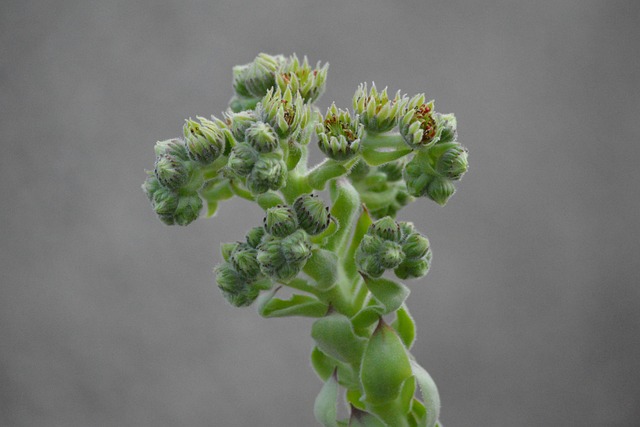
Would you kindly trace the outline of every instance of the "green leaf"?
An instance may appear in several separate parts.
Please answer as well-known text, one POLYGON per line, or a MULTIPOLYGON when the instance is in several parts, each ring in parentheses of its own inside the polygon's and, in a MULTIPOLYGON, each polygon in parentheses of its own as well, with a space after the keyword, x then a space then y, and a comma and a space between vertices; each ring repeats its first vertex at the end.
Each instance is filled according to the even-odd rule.
POLYGON ((415 340, 416 334, 416 327, 412 317, 411 316, 406 305, 403 304, 396 313, 396 319, 392 322, 391 326, 397 331, 406 348, 409 349, 411 348, 415 340))
POLYGON ((420 366, 416 361, 410 361, 412 371, 420 387, 424 401, 425 417, 421 420, 425 421, 419 424, 422 427, 435 427, 439 417, 440 407, 440 397, 435 383, 432 378, 425 369, 420 366))
POLYGON ((367 163, 372 166, 376 166, 384 164, 398 159, 403 157, 412 152, 412 149, 408 148, 404 148, 396 150, 386 151, 380 151, 373 149, 365 147, 362 151, 362 156, 367 163))
POLYGON ((311 187, 316 190, 324 190, 326 183, 330 180, 346 174, 348 173, 348 169, 342 163, 331 159, 327 159, 308 174, 308 182, 311 187))
POLYGON ((381 306, 376 305, 374 306, 369 306, 365 307, 358 312, 351 320, 355 331, 360 335, 364 336, 368 335, 367 332, 367 328, 368 328, 380 319, 383 309, 381 306))
POLYGON ((336 368, 336 364, 335 361, 321 351, 318 347, 314 347, 311 354, 311 362, 314 369, 316 373, 323 381, 327 381, 336 368))
POLYGON ((274 289, 274 291, 261 296, 258 302, 258 310, 260 315, 267 318, 294 316, 311 317, 315 318, 322 317, 327 313, 329 307, 314 297, 306 295, 293 294, 288 300, 277 299, 272 297, 278 289, 274 289))
POLYGON ((331 210, 331 214, 338 222, 339 228, 333 235, 328 238, 326 248, 330 251, 337 253, 341 253, 351 234, 356 217, 361 209, 361 205, 358 191, 354 188, 348 180, 342 178, 335 183, 334 190, 333 205, 331 210))
POLYGON ((367 402, 377 405, 395 400, 400 394, 401 388, 406 379, 410 377, 412 373, 408 355, 402 341, 393 329, 384 323, 381 319, 366 347, 362 359, 360 377, 367 402))
POLYGON ((352 407, 350 419, 348 426, 351 427, 387 427, 387 425, 381 421, 374 415, 372 414, 354 407, 352 407))
POLYGON ((280 205, 286 205, 283 199, 276 193, 272 191, 268 191, 268 192, 258 195, 256 199, 257 202, 260 207, 265 210, 280 205))
POLYGON ((369 290, 377 301, 381 304, 384 309, 383 314, 391 313, 397 310, 401 307, 411 291, 407 287, 402 284, 382 277, 378 278, 372 278, 367 276, 363 276, 366 284, 369 290))
POLYGON ((359 364, 366 343, 365 339, 356 335, 348 318, 340 313, 334 312, 321 319, 316 320, 312 326, 311 335, 322 352, 340 361, 355 365, 359 364))
POLYGON ((336 372, 333 373, 328 379, 323 386, 315 401, 314 408, 314 415, 317 421, 326 427, 338 427, 337 416, 337 401, 339 385, 338 385, 336 372))
POLYGON ((304 272, 317 282, 317 289, 324 291, 331 289, 336 283, 338 279, 338 270, 337 266, 338 262, 338 258, 336 254, 330 251, 323 249, 317 249, 312 251, 312 255, 303 268, 304 272))
POLYGON ((206 217, 209 218, 214 216, 218 209, 218 202, 216 201, 207 200, 207 210, 206 217))
POLYGON ((373 221, 367 208, 363 207, 362 211, 356 224, 351 242, 343 263, 346 272, 349 277, 355 278, 357 274, 357 268, 354 261, 355 253, 362 239, 373 222, 373 221))

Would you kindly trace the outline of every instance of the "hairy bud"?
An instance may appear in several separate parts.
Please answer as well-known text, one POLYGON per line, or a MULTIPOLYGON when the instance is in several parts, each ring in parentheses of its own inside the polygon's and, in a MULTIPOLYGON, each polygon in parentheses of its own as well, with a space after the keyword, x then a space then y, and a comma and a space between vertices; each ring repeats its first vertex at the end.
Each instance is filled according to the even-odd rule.
POLYGON ((275 132, 271 126, 262 122, 256 122, 247 129, 245 133, 245 141, 257 151, 263 153, 275 151, 279 144, 279 139, 275 132))
POLYGON ((180 196, 174 215, 175 223, 179 225, 186 226, 197 219, 203 206, 203 203, 198 194, 194 193, 195 194, 180 196))
POLYGON ((225 114, 226 121, 235 140, 238 141, 244 141, 247 129, 257 122, 258 118, 256 114, 253 110, 247 110, 245 111, 235 112, 227 111, 225 114))
POLYGON ((413 148, 422 148, 429 147, 436 143, 440 138, 443 129, 439 124, 434 113, 434 102, 432 101, 425 103, 425 98, 424 94, 414 96, 405 107, 404 114, 400 120, 399 127, 400 133, 403 137, 406 143, 413 148))
POLYGON ((217 119, 212 121, 202 117, 198 117, 199 123, 190 119, 187 120, 183 128, 183 132, 188 153, 190 159, 203 164, 209 164, 219 157, 224 152, 229 136, 224 133, 228 131, 224 122, 217 119))
POLYGON ((323 121, 316 124, 316 132, 318 136, 318 142, 320 150, 331 159, 338 160, 346 160, 350 159, 358 153, 361 146, 360 141, 363 131, 363 125, 359 123, 357 115, 353 119, 348 111, 339 109, 333 104, 328 110, 323 121))
POLYGON ((250 174, 259 157, 257 152, 252 147, 245 143, 238 143, 232 150, 229 157, 227 165, 233 172, 240 176, 246 176, 250 174))
POLYGON ((305 232, 301 230, 299 230, 286 237, 282 238, 274 237, 270 239, 263 241, 258 248, 258 253, 257 258, 263 273, 269 277, 279 280, 289 280, 295 277, 301 270, 311 255, 311 245, 305 232))
POLYGON ((246 244, 238 244, 229 256, 229 261, 236 271, 248 279, 255 279, 260 273, 260 267, 257 258, 257 250, 246 244))
POLYGON ((285 59, 282 55, 272 56, 261 52, 251 63, 234 67, 233 72, 233 85, 237 94, 246 97, 250 96, 260 98, 264 96, 275 84, 275 76, 276 72, 285 59))
POLYGON ((182 161, 188 161, 188 153, 184 141, 175 137, 174 139, 159 141, 155 144, 154 150, 157 158, 167 154, 173 157, 182 161))
POLYGON ((436 171, 441 175, 452 180, 459 180, 467 172, 468 168, 467 150, 459 144, 456 144, 444 152, 438 159, 436 165, 436 171))
POLYGON ((435 177, 429 184, 426 190, 426 193, 428 197, 443 207, 447 203, 448 199, 454 194, 456 190, 454 185, 450 179, 438 177, 435 177))
POLYGON ((402 236, 401 242, 402 248, 405 258, 402 263, 398 265, 394 272, 400 279, 414 278, 418 278, 426 275, 430 267, 432 255, 430 248, 430 244, 428 239, 416 230, 412 223, 402 222, 400 225, 402 236))
POLYGON ((238 307, 248 306, 253 303, 258 296, 260 291, 258 288, 252 286, 242 274, 235 270, 233 266, 229 263, 223 263, 215 269, 216 277, 216 281, 226 300, 232 305, 238 307))
POLYGON ((309 120, 310 110, 299 93, 293 95, 291 88, 287 87, 283 92, 279 87, 276 91, 270 89, 262 100, 258 110, 263 121, 270 124, 276 132, 280 138, 286 138, 306 127, 309 120))
POLYGON ((173 155, 169 154, 164 154, 156 158, 154 173, 158 180, 164 187, 175 190, 182 186, 188 180, 188 171, 185 165, 185 162, 173 155))
POLYGON ((324 231, 329 225, 331 218, 328 206, 325 206, 323 201, 316 195, 305 194, 298 197, 295 201, 293 205, 300 227, 311 235, 316 235, 324 231))
POLYGON ((369 233, 373 235, 376 235, 384 239, 396 242, 400 241, 401 233, 399 224, 391 217, 385 217, 380 219, 370 226, 369 233))
POLYGON ((381 93, 377 91, 375 84, 372 84, 370 92, 367 92, 367 83, 362 83, 358 88, 353 98, 353 106, 354 112, 358 114, 360 121, 368 132, 375 133, 387 132, 395 127, 398 121, 398 117, 405 101, 398 90, 394 99, 389 101, 386 87, 381 93))
POLYGON ((314 69, 310 68, 306 55, 301 64, 296 55, 294 54, 282 65, 276 76, 276 81, 279 88, 284 91, 289 87, 293 93, 299 92, 305 103, 313 103, 321 96, 325 89, 328 67, 328 63, 321 67, 319 61, 314 69))
POLYGON ((247 178, 247 188, 254 194, 261 194, 271 190, 278 190, 286 183, 287 171, 286 165, 279 154, 271 153, 260 155, 247 178))
POLYGON ((254 227, 247 233, 246 238, 247 244, 252 247, 257 248, 261 242, 264 235, 265 235, 265 231, 264 227, 254 227))
POLYGON ((285 237, 291 234, 298 229, 298 221, 295 212, 289 206, 278 206, 267 209, 265 218, 264 219, 264 227, 267 233, 276 237, 285 237))

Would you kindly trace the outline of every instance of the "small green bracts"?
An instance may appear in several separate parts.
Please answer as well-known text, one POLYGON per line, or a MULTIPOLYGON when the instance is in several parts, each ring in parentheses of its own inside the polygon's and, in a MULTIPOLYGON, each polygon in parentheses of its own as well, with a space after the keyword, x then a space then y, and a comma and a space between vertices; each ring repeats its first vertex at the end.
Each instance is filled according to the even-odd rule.
POLYGON ((310 66, 308 60, 261 53, 251 63, 233 67, 233 95, 222 117, 187 119, 181 137, 155 143, 156 163, 142 186, 160 220, 166 224, 187 225, 198 218, 206 204, 206 217, 214 216, 221 202, 235 196, 257 203, 265 212, 262 225, 251 228, 242 240, 221 245, 223 262, 214 269, 217 285, 228 302, 238 308, 255 303, 262 317, 302 316, 316 318, 311 331, 315 344, 311 354, 311 364, 324 384, 313 407, 316 419, 325 427, 439 427, 440 400, 434 381, 409 352, 415 339, 415 325, 405 302, 410 290, 396 279, 422 278, 430 268, 432 254, 429 240, 409 222, 395 220, 398 211, 416 198, 426 197, 444 206, 468 168, 467 151, 457 140, 456 117, 435 111, 434 103, 421 94, 409 97, 399 92, 392 98, 372 85, 360 84, 353 98, 353 112, 332 105, 324 116, 313 103, 324 93, 329 64, 310 66), (314 141, 327 158, 313 168, 307 165, 309 144, 314 141), (346 419, 337 419, 340 387, 349 415, 346 419), (283 287, 291 288, 292 295, 284 300, 276 296, 283 287))

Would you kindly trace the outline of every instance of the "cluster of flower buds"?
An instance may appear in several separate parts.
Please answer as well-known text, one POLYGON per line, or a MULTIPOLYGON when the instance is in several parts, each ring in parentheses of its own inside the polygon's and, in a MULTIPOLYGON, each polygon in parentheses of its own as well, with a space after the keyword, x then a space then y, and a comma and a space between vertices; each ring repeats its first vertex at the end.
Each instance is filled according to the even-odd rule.
POLYGON ((232 110, 237 112, 246 109, 250 109, 271 90, 278 88, 284 93, 288 88, 294 93, 299 93, 305 103, 313 103, 321 96, 325 89, 328 69, 328 64, 321 66, 320 61, 313 69, 309 64, 308 60, 305 56, 302 63, 295 54, 287 58, 281 55, 271 56, 262 52, 250 63, 233 67, 233 85, 235 94, 230 103, 232 110))
POLYGON ((455 192, 455 186, 453 182, 461 179, 468 169, 467 150, 457 140, 456 120, 454 114, 441 114, 434 111, 434 105, 433 101, 425 103, 424 93, 413 97, 407 104, 399 126, 401 134, 407 144, 418 152, 406 166, 404 172, 404 177, 409 194, 415 197, 426 196, 443 206, 455 192))
POLYGON ((305 194, 298 197, 291 207, 280 205, 267 209, 262 226, 251 229, 246 238, 246 243, 235 243, 223 245, 222 251, 225 262, 216 269, 218 285, 229 302, 238 306, 250 305, 264 287, 264 281, 288 281, 297 276, 312 254, 311 236, 319 234, 327 228, 331 220, 328 207, 315 195, 305 194))
POLYGON ((422 277, 427 273, 430 265, 431 253, 428 239, 417 231, 411 223, 405 222, 398 223, 392 217, 384 217, 372 224, 360 243, 355 255, 356 266, 361 273, 371 277, 381 277, 385 270, 394 269, 395 274, 402 279, 422 277))
POLYGON ((156 157, 154 172, 148 172, 148 176, 142 187, 149 199, 153 208, 163 223, 170 225, 187 225, 197 219, 203 204, 197 192, 190 187, 190 179, 193 168, 193 163, 189 158, 188 151, 183 140, 177 138, 158 142, 155 147, 156 157))
POLYGON ((261 194, 271 190, 278 190, 286 183, 287 169, 279 143, 279 138, 272 126, 259 120, 253 115, 247 112, 243 112, 230 115, 232 131, 239 141, 230 152, 227 167, 238 176, 246 179, 246 186, 253 194, 261 194), (244 135, 240 134, 244 131, 244 135))
POLYGON ((353 158, 359 151, 361 146, 360 142, 363 132, 363 126, 359 121, 358 115, 352 118, 348 110, 338 109, 333 103, 329 108, 324 118, 316 123, 316 131, 318 138, 318 144, 321 151, 330 158, 334 160, 343 161, 353 158))
POLYGON ((358 87, 353 98, 353 108, 355 113, 359 115, 360 122, 363 124, 367 132, 376 134, 391 131, 397 124, 399 115, 407 99, 401 96, 399 90, 393 100, 389 99, 386 88, 381 92, 377 91, 375 84, 372 84, 370 92, 367 92, 367 84, 363 83, 358 87))
POLYGON ((307 127, 311 115, 309 106, 305 102, 302 96, 297 92, 292 92, 291 88, 287 87, 284 91, 278 88, 276 90, 270 89, 262 100, 258 106, 257 111, 263 121, 270 124, 276 132, 280 138, 287 138, 296 135, 297 132, 307 127))

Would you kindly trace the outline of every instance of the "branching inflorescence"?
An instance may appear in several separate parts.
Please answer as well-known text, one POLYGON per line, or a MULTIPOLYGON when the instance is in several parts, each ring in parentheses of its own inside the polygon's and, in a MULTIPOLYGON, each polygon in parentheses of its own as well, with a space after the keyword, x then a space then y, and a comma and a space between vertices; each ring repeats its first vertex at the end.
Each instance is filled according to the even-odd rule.
POLYGON ((265 317, 303 316, 317 318, 310 331, 315 343, 310 360, 318 376, 325 382, 315 402, 314 415, 323 426, 365 426, 370 427, 439 426, 439 396, 433 380, 409 352, 415 337, 415 326, 405 302, 410 290, 390 276, 402 279, 421 278, 428 272, 431 261, 430 241, 409 222, 395 221, 396 212, 416 198, 424 196, 443 206, 456 190, 454 185, 468 169, 466 149, 458 142, 454 115, 438 113, 422 93, 409 98, 398 92, 390 99, 386 89, 379 91, 375 85, 360 84, 353 98, 353 112, 332 105, 324 115, 313 104, 324 91, 329 64, 311 67, 306 59, 260 54, 251 63, 233 68, 234 95, 222 119, 201 117, 186 120, 181 137, 155 143, 156 161, 143 186, 155 212, 165 224, 187 225, 198 218, 205 202, 208 216, 214 216, 220 202, 236 196, 255 202, 266 211, 262 225, 250 229, 243 240, 221 245, 223 263, 215 268, 216 283, 229 303, 240 308, 256 302, 260 314, 265 317), (308 147, 314 138, 327 159, 310 169, 307 164, 308 147), (337 420, 338 388, 343 387, 349 418, 337 420), (285 300, 275 296, 282 287, 293 289, 293 295, 285 300), (316 193, 326 189, 331 200, 330 207, 316 193))

